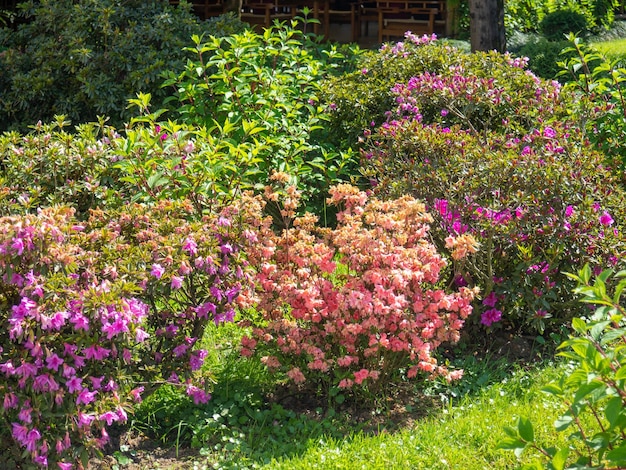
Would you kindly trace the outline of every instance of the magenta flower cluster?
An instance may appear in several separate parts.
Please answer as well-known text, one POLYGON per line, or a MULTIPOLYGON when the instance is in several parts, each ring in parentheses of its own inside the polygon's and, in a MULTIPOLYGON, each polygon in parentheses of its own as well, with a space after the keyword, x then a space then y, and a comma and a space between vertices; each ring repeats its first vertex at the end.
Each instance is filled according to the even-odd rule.
POLYGON ((194 372, 203 366, 207 351, 195 347, 207 321, 233 321, 234 303, 247 277, 239 240, 246 241, 230 222, 238 217, 236 206, 219 216, 206 217, 200 222, 189 222, 193 209, 186 203, 163 203, 154 208, 131 206, 117 213, 94 211, 88 222, 78 225, 70 208, 41 209, 37 216, 7 217, 0 219, 0 292, 13 304, 2 318, 9 334, 0 343, 0 396, 4 421, 11 423, 12 437, 40 467, 79 468, 82 449, 101 449, 109 440, 107 428, 116 422, 124 422, 133 403, 141 401, 146 384, 167 380, 184 388, 196 403, 205 403, 210 398, 203 384, 194 378, 194 372))

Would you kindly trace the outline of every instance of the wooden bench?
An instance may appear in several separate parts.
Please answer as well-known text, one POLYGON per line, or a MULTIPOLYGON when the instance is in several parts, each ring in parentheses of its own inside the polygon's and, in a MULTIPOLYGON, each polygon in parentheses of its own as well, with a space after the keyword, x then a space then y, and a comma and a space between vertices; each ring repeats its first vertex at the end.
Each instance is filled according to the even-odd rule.
POLYGON ((435 20, 440 10, 433 8, 414 8, 410 6, 410 2, 407 2, 407 6, 403 8, 402 6, 394 7, 381 7, 378 11, 378 36, 379 42, 383 42, 385 38, 389 39, 392 37, 403 37, 406 31, 410 31, 415 34, 433 34, 435 31, 435 20))

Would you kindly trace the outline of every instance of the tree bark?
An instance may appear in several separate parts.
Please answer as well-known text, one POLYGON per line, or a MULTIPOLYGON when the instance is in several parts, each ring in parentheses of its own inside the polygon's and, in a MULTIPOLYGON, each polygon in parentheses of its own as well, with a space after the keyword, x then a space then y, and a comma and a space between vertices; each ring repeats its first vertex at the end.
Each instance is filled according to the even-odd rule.
POLYGON ((495 50, 501 52, 506 51, 506 42, 504 22, 504 0, 469 0, 470 22, 470 31, 471 47, 472 51, 486 51, 495 50))

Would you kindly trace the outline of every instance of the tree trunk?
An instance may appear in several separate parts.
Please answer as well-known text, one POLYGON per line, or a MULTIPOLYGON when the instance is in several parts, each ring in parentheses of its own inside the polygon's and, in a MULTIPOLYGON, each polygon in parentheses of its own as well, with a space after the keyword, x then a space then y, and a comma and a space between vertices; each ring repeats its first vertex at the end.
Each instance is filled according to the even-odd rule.
POLYGON ((506 43, 504 23, 504 0, 469 0, 470 20, 470 27, 471 47, 472 51, 486 51, 495 50, 501 52, 506 51, 506 43))

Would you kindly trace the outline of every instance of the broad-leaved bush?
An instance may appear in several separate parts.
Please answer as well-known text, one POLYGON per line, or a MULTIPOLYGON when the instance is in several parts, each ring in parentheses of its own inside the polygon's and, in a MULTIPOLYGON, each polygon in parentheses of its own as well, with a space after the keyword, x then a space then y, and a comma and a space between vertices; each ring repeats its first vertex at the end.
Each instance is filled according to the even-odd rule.
POLYGON ((34 0, 19 3, 20 17, 16 24, 0 28, 0 103, 0 131, 9 129, 23 131, 38 121, 49 122, 56 115, 65 115, 75 123, 96 121, 97 115, 111 117, 110 123, 118 127, 132 115, 126 108, 126 101, 140 91, 152 93, 156 99, 163 99, 167 93, 161 88, 163 71, 182 68, 185 62, 183 49, 193 34, 200 34, 204 31, 213 32, 192 13, 190 3, 183 2, 177 7, 171 6, 167 0, 145 1, 83 0, 34 0))
POLYGON ((186 48, 191 57, 183 69, 172 69, 165 84, 174 91, 169 103, 172 109, 171 118, 177 122, 206 130, 209 139, 219 139, 223 148, 236 146, 228 159, 235 166, 241 166, 248 184, 263 187, 272 171, 285 171, 295 176, 307 206, 322 216, 325 209, 324 200, 330 186, 349 179, 349 173, 357 167, 353 152, 327 143, 326 132, 330 109, 320 101, 319 90, 322 79, 341 70, 340 64, 356 53, 349 48, 341 50, 335 45, 320 45, 310 36, 297 29, 295 20, 291 25, 275 25, 260 34, 251 30, 221 38, 195 35, 193 47, 186 48))
MULTIPOLYGON (((594 277, 590 266, 586 266, 575 275, 569 275, 578 284, 574 290, 584 304, 594 306, 595 311, 582 318, 574 318, 572 323, 573 333, 559 347, 561 356, 569 363, 558 381, 545 387, 544 392, 553 396, 561 403, 564 411, 555 423, 555 431, 570 433, 567 445, 558 447, 542 442, 535 437, 532 422, 524 417, 519 418, 516 427, 504 429, 508 435, 499 445, 500 449, 514 450, 519 457, 526 451, 533 454, 533 460, 520 468, 525 470, 594 468, 592 469, 617 469, 626 467, 626 440, 624 435, 626 428, 626 311, 622 297, 626 283, 626 271, 617 272, 606 270, 594 277)), ((530 461, 530 455, 524 455, 524 461, 530 461)))
POLYGON ((562 68, 561 77, 566 80, 565 89, 577 97, 576 106, 572 108, 572 115, 580 121, 580 126, 586 128, 588 139, 605 154, 606 163, 621 180, 622 184, 626 184, 626 147, 623 142, 626 135, 626 104, 624 100, 624 85, 626 81, 626 70, 620 60, 612 60, 603 55, 574 35, 569 35, 570 46, 563 51, 560 64, 562 68))
POLYGON ((209 399, 207 388, 194 374, 203 364, 207 351, 196 347, 207 323, 233 321, 236 296, 249 284, 248 268, 241 249, 247 244, 247 221, 257 219, 260 208, 251 198, 240 206, 232 205, 225 211, 198 218, 190 202, 165 202, 152 206, 129 205, 117 211, 94 210, 87 221, 76 220, 72 209, 60 206, 41 209, 36 215, 12 216, 0 218, 0 323, 5 333, 0 340, 0 396, 3 400, 0 421, 12 440, 38 465, 72 469, 74 464, 86 466, 87 458, 108 442, 107 428, 115 422, 124 422, 135 403, 161 383, 168 382, 184 388, 196 403, 209 399))
MULTIPOLYGON (((257 353, 270 370, 280 371, 296 384, 310 383, 328 396, 332 389, 380 390, 404 378, 412 378, 421 372, 433 376, 442 375, 451 380, 460 376, 461 371, 450 371, 433 356, 440 343, 457 341, 466 318, 472 311, 471 302, 476 291, 465 286, 448 292, 440 284, 440 274, 447 264, 429 240, 429 226, 432 221, 423 204, 409 196, 387 201, 372 198, 352 185, 338 185, 331 189, 329 202, 340 206, 335 229, 318 229, 314 215, 295 216, 299 195, 294 185, 288 183, 286 175, 274 174, 275 181, 286 185, 278 193, 268 187, 266 195, 270 200, 282 200, 282 215, 288 219, 287 228, 275 233, 269 219, 259 234, 258 242, 250 247, 248 253, 251 263, 259 268, 256 278, 257 292, 242 298, 242 305, 253 305, 260 317, 251 323, 252 333, 242 339, 242 354, 247 356, 257 353)), ((451 238, 455 255, 459 260, 476 251, 477 246, 471 234, 451 238)))

